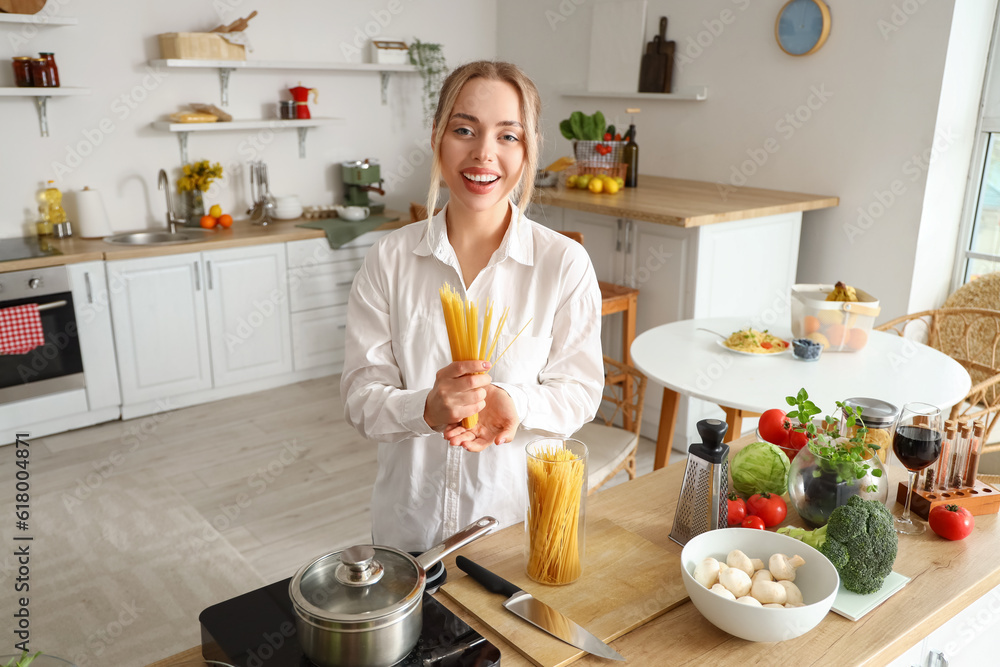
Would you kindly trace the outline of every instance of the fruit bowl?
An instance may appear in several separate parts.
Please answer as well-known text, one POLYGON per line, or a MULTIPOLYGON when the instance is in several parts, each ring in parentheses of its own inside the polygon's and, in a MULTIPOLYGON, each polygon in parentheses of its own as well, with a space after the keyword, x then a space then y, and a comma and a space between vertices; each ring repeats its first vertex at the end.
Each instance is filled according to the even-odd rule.
POLYGON ((683 582, 693 604, 708 621, 725 632, 749 641, 770 642, 787 640, 805 634, 821 622, 831 608, 839 588, 839 575, 830 561, 816 550, 803 542, 774 532, 741 528, 725 528, 702 533, 691 540, 682 548, 681 565, 683 582), (791 608, 767 608, 750 606, 724 598, 706 588, 694 579, 693 573, 697 564, 709 556, 724 562, 728 553, 734 549, 740 549, 751 558, 760 558, 766 562, 775 553, 801 556, 806 562, 797 569, 794 582, 802 592, 804 606, 791 608))

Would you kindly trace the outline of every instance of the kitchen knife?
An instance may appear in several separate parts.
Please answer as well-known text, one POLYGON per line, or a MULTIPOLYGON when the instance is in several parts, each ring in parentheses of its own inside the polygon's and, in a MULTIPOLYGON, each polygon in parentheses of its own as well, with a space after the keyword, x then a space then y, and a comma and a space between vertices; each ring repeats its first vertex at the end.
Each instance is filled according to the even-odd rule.
POLYGON ((458 556, 455 564, 490 592, 509 597, 502 605, 514 614, 559 639, 577 648, 597 656, 625 662, 625 658, 584 628, 556 610, 535 599, 531 595, 502 578, 463 556, 458 556))

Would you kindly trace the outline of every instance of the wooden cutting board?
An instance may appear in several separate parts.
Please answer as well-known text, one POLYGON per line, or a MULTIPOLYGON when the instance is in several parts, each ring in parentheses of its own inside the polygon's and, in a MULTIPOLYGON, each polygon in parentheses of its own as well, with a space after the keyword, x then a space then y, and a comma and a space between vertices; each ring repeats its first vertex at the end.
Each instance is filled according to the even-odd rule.
MULTIPOLYGON (((530 580, 525 573, 525 557, 520 553, 488 566, 490 570, 567 616, 604 641, 609 642, 688 600, 681 577, 679 552, 672 553, 606 519, 588 522, 584 574, 574 583, 564 586, 546 586, 530 580)), ((587 654, 539 630, 501 606, 506 598, 489 592, 469 577, 459 572, 460 577, 444 583, 441 590, 500 635, 533 663, 541 667, 562 667, 587 654)), ((467 557, 477 560, 473 544, 463 550, 467 557)))
POLYGON ((40 12, 46 3, 46 0, 0 0, 0 11, 8 13, 21 14, 34 14, 40 12))

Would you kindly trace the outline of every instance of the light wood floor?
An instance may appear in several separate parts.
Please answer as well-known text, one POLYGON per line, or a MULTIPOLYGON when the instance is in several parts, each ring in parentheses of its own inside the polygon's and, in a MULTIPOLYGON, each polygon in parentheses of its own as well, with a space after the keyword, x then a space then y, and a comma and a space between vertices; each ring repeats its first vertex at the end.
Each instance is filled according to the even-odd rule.
MULTIPOLYGON (((163 487, 171 487, 250 563, 264 581, 276 581, 293 574, 300 565, 319 553, 370 541, 369 501, 376 471, 375 446, 361 438, 344 420, 337 375, 259 393, 132 420, 113 422, 54 436, 32 440, 33 479, 40 493, 83 493, 100 482, 98 477, 127 471, 148 473, 163 487)), ((654 443, 644 438, 639 448, 638 471, 642 475, 652 470, 654 443)), ((12 457, 0 457, 0 477, 13 479, 12 457)), ((605 488, 628 480, 623 472, 605 488)), ((78 511, 85 514, 89 504, 82 503, 78 511)), ((87 576, 83 570, 65 576, 87 576)), ((193 620, 200 610, 191 610, 193 620)))

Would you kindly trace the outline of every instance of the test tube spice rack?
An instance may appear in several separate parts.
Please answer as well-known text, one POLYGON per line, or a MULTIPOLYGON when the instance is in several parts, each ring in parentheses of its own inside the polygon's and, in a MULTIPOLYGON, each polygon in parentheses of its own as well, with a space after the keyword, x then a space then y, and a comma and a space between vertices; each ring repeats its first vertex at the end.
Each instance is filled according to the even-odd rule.
MULTIPOLYGON (((911 510, 925 520, 933 508, 939 505, 958 505, 964 507, 973 515, 986 515, 1000 513, 1000 490, 982 482, 977 478, 978 466, 984 440, 984 423, 978 420, 973 423, 960 423, 950 420, 945 423, 941 452, 939 459, 922 471, 918 482, 911 492, 911 510)), ((905 505, 907 486, 901 483, 897 491, 897 502, 905 505)))

